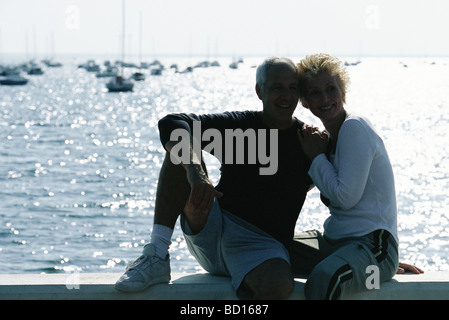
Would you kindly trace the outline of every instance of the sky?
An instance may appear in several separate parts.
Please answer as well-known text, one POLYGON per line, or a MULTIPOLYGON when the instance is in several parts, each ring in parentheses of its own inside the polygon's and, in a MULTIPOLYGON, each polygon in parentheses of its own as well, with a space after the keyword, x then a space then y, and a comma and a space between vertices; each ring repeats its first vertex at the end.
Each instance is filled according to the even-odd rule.
MULTIPOLYGON (((445 0, 222 0, 125 0, 125 56, 140 55, 157 57, 166 55, 215 57, 222 56, 265 56, 270 55, 299 56, 323 51, 342 56, 449 56, 449 42, 446 37, 449 32, 449 1, 445 0)), ((0 55, 14 54, 29 57, 57 56, 67 54, 93 54, 120 55, 122 34, 122 0, 0 0, 0 55)))

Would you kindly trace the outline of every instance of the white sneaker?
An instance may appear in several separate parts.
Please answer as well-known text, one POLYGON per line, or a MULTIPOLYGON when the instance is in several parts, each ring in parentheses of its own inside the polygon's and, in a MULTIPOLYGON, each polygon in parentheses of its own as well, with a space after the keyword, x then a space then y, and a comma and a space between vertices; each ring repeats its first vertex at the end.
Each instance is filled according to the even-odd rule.
POLYGON ((155 247, 151 244, 146 244, 143 250, 143 254, 135 261, 127 267, 126 271, 118 280, 115 285, 115 288, 120 291, 127 292, 135 292, 143 290, 152 285, 163 283, 168 283, 170 280, 170 272, 171 274, 169 254, 165 260, 161 259, 155 255, 155 247))

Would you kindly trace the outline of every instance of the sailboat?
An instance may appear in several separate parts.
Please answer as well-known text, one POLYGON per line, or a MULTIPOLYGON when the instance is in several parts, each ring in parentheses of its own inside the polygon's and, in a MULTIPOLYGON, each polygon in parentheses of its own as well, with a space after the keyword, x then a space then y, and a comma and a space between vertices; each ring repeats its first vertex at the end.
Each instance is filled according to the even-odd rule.
POLYGON ((136 81, 144 81, 145 79, 145 74, 140 71, 142 67, 142 14, 140 11, 139 28, 139 56, 140 64, 139 71, 132 74, 134 75, 130 76, 136 81))
POLYGON ((20 73, 20 68, 16 67, 8 68, 4 68, 0 65, 0 85, 7 85, 11 86, 18 85, 24 85, 28 83, 28 79, 21 76, 20 73))
MULTIPOLYGON (((28 79, 21 76, 20 73, 20 69, 17 67, 4 67, 0 64, 0 86, 9 86, 24 85, 28 83, 28 79)), ((1 42, 1 38, 0 36, 0 40, 1 42)), ((1 48, 1 43, 0 46, 1 48)))
POLYGON ((107 88, 109 92, 123 92, 132 91, 134 86, 133 82, 128 79, 126 79, 121 75, 117 75, 117 76, 109 81, 106 85, 107 88))
POLYGON ((23 85, 27 84, 29 80, 26 78, 21 76, 20 74, 21 70, 20 67, 4 67, 0 64, 0 85, 3 86, 14 86, 23 85))
POLYGON ((123 92, 132 91, 134 86, 134 84, 131 80, 124 78, 123 73, 124 65, 123 67, 124 59, 125 36, 125 0, 122 0, 123 7, 122 14, 123 18, 122 27, 123 36, 122 34, 122 53, 121 70, 120 74, 116 76, 107 83, 106 86, 109 92, 123 92))
POLYGON ((9 75, 5 77, 0 77, 0 85, 16 86, 17 85, 24 85, 28 83, 28 79, 25 78, 19 75, 9 75))
POLYGON ((51 49, 50 58, 42 60, 42 64, 43 62, 47 67, 52 68, 57 68, 62 67, 62 63, 55 61, 54 60, 55 53, 54 36, 53 31, 51 34, 51 49))

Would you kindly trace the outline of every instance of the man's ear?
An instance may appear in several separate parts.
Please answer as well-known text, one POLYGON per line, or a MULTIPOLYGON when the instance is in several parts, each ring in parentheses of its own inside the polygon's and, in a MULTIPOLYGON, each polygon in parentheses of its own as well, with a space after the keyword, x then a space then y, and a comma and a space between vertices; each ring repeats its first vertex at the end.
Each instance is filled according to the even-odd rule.
POLYGON ((257 96, 258 96, 261 101, 262 99, 262 91, 259 85, 260 84, 256 84, 255 88, 257 96))

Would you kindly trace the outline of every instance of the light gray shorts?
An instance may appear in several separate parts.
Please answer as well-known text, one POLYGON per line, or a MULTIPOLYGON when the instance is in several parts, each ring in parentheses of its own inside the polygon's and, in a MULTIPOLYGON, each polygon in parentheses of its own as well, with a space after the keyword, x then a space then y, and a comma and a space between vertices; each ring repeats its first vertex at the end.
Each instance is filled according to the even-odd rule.
POLYGON ((268 259, 279 258, 290 264, 288 252, 284 245, 265 232, 236 216, 220 208, 217 200, 215 200, 208 217, 205 227, 197 234, 193 235, 183 214, 181 216, 181 225, 189 250, 203 268, 211 274, 229 276, 232 278, 232 285, 239 296, 239 288, 245 276, 252 270, 268 259))

